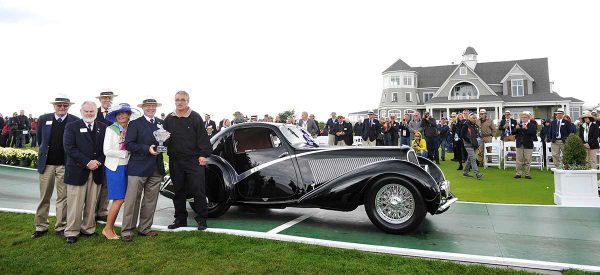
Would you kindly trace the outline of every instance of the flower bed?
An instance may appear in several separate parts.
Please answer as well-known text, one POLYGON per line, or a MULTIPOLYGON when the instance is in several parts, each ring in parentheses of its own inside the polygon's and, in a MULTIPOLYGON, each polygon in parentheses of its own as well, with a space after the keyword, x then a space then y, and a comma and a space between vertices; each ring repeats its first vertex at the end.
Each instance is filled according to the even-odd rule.
POLYGON ((3 148, 0 148, 0 164, 25 167, 35 167, 37 164, 37 152, 33 150, 29 149, 4 148, 3 148))

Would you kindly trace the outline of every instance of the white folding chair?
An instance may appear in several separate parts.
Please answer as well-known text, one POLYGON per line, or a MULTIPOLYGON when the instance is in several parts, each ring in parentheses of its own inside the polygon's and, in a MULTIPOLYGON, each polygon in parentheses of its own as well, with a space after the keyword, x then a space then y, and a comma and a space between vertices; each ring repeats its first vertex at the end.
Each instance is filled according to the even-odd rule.
POLYGON ((534 143, 534 149, 533 149, 531 165, 533 167, 537 167, 541 170, 543 170, 544 163, 543 158, 543 147, 541 142, 537 141, 535 142, 534 143))
POLYGON ((353 146, 363 146, 363 140, 361 136, 353 136, 353 146))
POLYGON ((550 168, 554 168, 555 166, 553 162, 551 148, 551 143, 546 143, 546 169, 549 170, 550 168))
POLYGON ((502 158, 502 150, 501 143, 497 142, 496 143, 493 139, 492 143, 485 143, 484 146, 484 160, 483 158, 484 164, 484 168, 491 167, 496 167, 501 168, 502 158))
POLYGON ((504 142, 503 147, 503 157, 504 164, 503 166, 505 170, 506 168, 507 167, 516 167, 516 142, 504 142))

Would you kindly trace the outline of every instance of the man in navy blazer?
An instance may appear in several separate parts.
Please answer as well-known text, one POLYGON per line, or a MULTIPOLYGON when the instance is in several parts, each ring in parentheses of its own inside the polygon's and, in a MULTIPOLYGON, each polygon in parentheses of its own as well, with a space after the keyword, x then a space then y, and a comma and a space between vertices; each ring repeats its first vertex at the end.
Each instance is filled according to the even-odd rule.
POLYGON ((561 160, 560 155, 564 147, 564 144, 568 136, 572 133, 570 129, 572 128, 571 123, 567 120, 563 119, 564 114, 564 110, 560 107, 555 113, 556 119, 552 121, 551 126, 550 132, 552 144, 551 145, 552 157, 554 165, 558 168, 561 164, 561 160))
POLYGON ((378 136, 381 131, 381 126, 380 122, 376 119, 374 117, 374 112, 369 110, 368 114, 368 118, 366 118, 363 122, 363 128, 364 126, 362 133, 363 145, 366 146, 375 146, 376 144, 376 140, 378 136))
POLYGON ((104 164, 105 156, 103 152, 103 145, 106 127, 104 123, 95 120, 97 113, 96 104, 91 101, 85 101, 81 107, 82 119, 66 124, 63 141, 65 152, 67 156, 64 181, 67 186, 67 223, 64 234, 68 243, 75 243, 79 235, 89 236, 96 235, 95 231, 96 227, 95 217, 97 200, 100 190, 100 185, 105 181, 104 174, 104 164))
MULTIPOLYGON (((113 99, 119 95, 108 89, 104 89, 96 98, 100 101, 100 106, 96 109, 98 110, 96 120, 103 123, 107 126, 111 126, 112 122, 105 119, 109 109, 113 102, 113 99)), ((106 221, 108 213, 108 200, 107 185, 105 181, 101 186, 100 194, 98 200, 96 214, 96 220, 107 222, 106 221)))
POLYGON ((50 200, 53 194, 54 185, 56 188, 57 195, 56 202, 56 216, 55 233, 63 236, 66 223, 67 206, 66 208, 67 196, 66 187, 64 183, 64 178, 66 157, 63 145, 63 136, 66 124, 78 120, 79 118, 68 113, 69 108, 73 104, 66 95, 58 95, 52 103, 54 107, 54 113, 45 114, 39 117, 38 122, 38 137, 37 142, 40 147, 38 155, 37 170, 39 174, 40 190, 40 202, 37 208, 35 218, 35 231, 32 235, 32 238, 42 237, 48 230, 49 223, 48 219, 50 204, 50 200))
POLYGON ((128 184, 125 198, 123 218, 121 235, 124 241, 128 242, 133 240, 133 230, 137 227, 138 234, 141 236, 154 236, 158 235, 155 231, 151 231, 152 224, 160 189, 160 185, 165 174, 165 170, 162 153, 157 152, 158 143, 153 133, 163 126, 163 120, 155 117, 156 109, 162 105, 153 98, 147 97, 137 106, 143 110, 144 116, 134 120, 129 123, 125 140, 126 149, 130 152, 130 157, 127 168, 128 184), (137 223, 138 219, 139 212, 139 224, 137 223))

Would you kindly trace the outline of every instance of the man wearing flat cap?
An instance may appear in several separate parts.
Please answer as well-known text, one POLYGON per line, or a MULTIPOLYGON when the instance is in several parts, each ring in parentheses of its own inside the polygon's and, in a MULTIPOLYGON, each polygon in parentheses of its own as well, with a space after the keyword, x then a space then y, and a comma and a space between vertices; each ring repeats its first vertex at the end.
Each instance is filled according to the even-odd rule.
POLYGON ((121 234, 123 241, 128 242, 133 240, 134 229, 137 227, 138 236, 154 236, 159 235, 150 229, 152 225, 161 183, 165 174, 165 171, 162 153, 157 151, 158 143, 153 133, 163 126, 164 121, 155 116, 157 108, 162 105, 155 98, 148 96, 143 99, 142 103, 137 106, 143 110, 143 116, 134 120, 129 123, 125 140, 125 147, 131 154, 127 169, 128 181, 124 204, 122 228, 121 234))
MULTIPOLYGON (((100 107, 98 107, 97 112, 96 121, 101 122, 106 125, 112 125, 112 122, 105 119, 109 109, 112 104, 114 97, 119 96, 112 91, 108 89, 104 89, 96 98, 100 101, 100 107)), ((109 203, 106 183, 104 182, 101 186, 100 194, 98 200, 97 210, 96 215, 96 220, 106 221, 108 213, 108 205, 109 203)))
POLYGON ((54 113, 45 114, 39 117, 37 133, 38 137, 37 142, 40 146, 38 155, 37 170, 39 174, 40 192, 40 202, 36 210, 35 221, 35 231, 32 235, 32 238, 42 237, 48 230, 49 223, 48 218, 51 198, 55 186, 57 191, 56 204, 56 222, 54 230, 59 235, 64 235, 64 231, 66 226, 67 210, 67 188, 64 182, 65 167, 66 157, 63 144, 63 137, 66 124, 80 119, 68 113, 69 108, 74 103, 70 101, 69 97, 65 95, 59 94, 51 103, 54 108, 54 113))
POLYGON ((564 113, 564 109, 558 108, 555 113, 556 119, 553 120, 551 124, 551 129, 550 131, 552 143, 551 145, 552 157, 555 167, 559 168, 561 165, 561 153, 564 147, 567 137, 571 134, 571 130, 572 126, 570 121, 563 119, 564 113))

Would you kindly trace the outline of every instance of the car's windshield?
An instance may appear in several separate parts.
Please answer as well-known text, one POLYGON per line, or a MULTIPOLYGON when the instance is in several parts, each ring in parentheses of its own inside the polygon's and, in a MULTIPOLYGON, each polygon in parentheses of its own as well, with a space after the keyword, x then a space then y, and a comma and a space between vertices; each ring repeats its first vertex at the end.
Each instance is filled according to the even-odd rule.
POLYGON ((315 147, 318 147, 317 143, 313 140, 310 134, 301 128, 297 126, 293 125, 280 125, 280 130, 292 145, 301 145, 303 144, 315 147))

